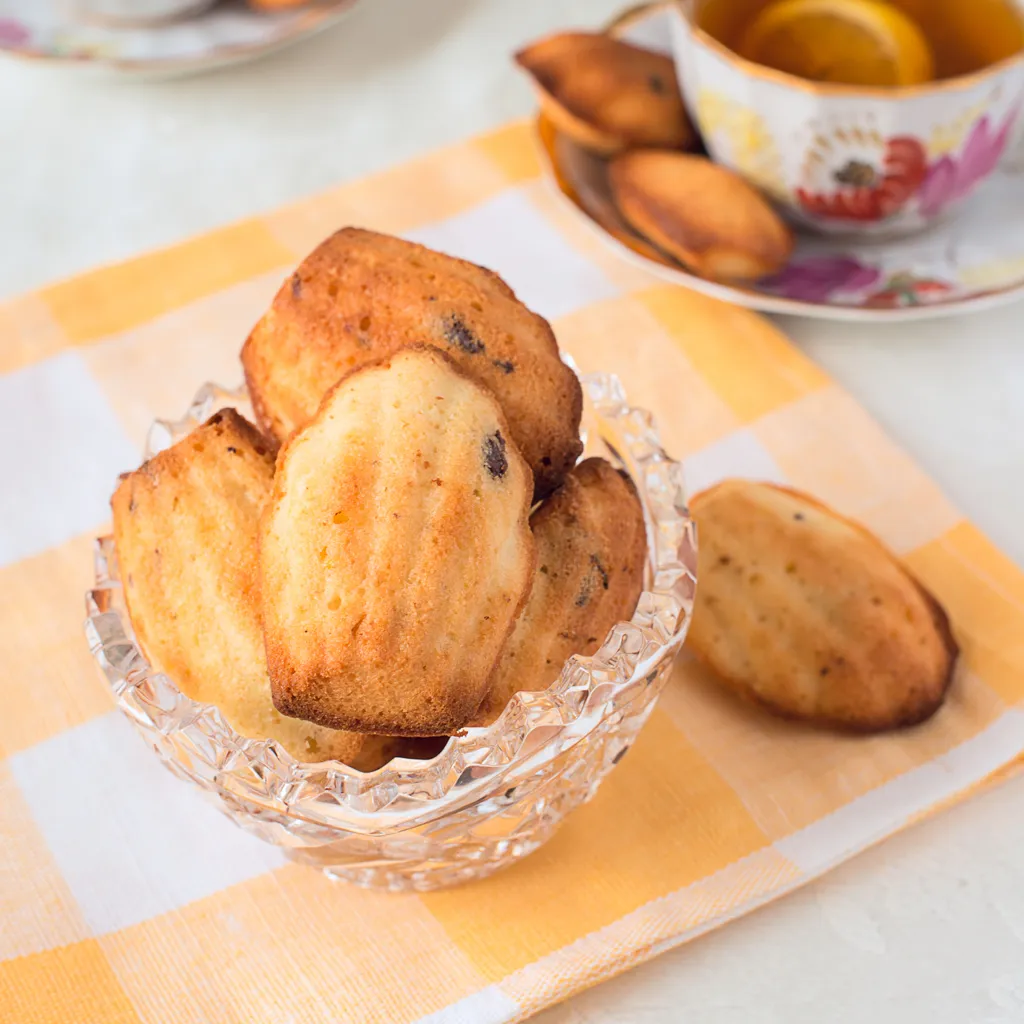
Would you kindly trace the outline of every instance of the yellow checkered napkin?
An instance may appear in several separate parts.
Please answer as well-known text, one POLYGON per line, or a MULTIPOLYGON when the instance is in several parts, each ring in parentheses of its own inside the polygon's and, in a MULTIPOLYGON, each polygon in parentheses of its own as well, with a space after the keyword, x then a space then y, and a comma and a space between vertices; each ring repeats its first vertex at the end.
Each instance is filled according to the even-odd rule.
POLYGON ((0 1022, 138 1024, 433 1022, 484 1024, 513 1021, 784 893, 1011 766, 1024 749, 1024 576, 987 541, 854 403, 761 318, 665 284, 615 255, 568 211, 540 174, 528 128, 516 125, 354 185, 127 264, 100 270, 0 307, 0 650, 0 1022), (633 402, 655 412, 668 450, 685 461, 692 490, 730 474, 789 481, 864 522, 898 552, 948 607, 964 650, 964 669, 944 709, 925 727, 894 736, 856 739, 805 731, 729 700, 685 658, 638 743, 590 804, 575 813, 551 842, 521 864, 482 883, 427 896, 381 896, 331 882, 238 830, 162 767, 113 706, 82 639, 83 593, 90 580, 90 540, 104 525, 115 474, 133 466, 150 420, 179 414, 203 380, 237 383, 239 345, 289 269, 331 230, 350 223, 396 232, 499 270, 528 304, 547 316, 582 369, 618 372, 633 402))

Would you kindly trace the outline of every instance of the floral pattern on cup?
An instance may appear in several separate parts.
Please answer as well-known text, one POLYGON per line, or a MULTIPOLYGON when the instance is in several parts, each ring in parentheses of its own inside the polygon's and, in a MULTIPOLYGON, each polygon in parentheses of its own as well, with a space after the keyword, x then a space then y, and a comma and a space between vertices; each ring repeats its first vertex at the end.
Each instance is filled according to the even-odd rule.
POLYGON ((1005 151, 1019 110, 1014 107, 996 129, 986 113, 972 125, 959 156, 946 153, 929 163, 926 149, 921 141, 908 135, 884 139, 876 132, 858 128, 838 129, 826 136, 817 136, 804 163, 804 184, 794 190, 801 209, 814 216, 839 221, 880 222, 914 205, 923 222, 937 218, 952 204, 966 197, 995 170, 1005 151))
POLYGON ((774 138, 761 117, 748 107, 712 90, 705 89, 696 96, 695 103, 705 142, 713 142, 722 160, 734 167, 758 188, 772 198, 778 200, 786 198, 787 190, 780 156, 774 138))
POLYGON ((959 156, 955 158, 947 154, 942 156, 930 166, 918 195, 921 213, 928 218, 938 216, 952 203, 967 197, 981 181, 993 172, 1006 149, 1018 112, 1016 107, 1009 114, 998 129, 992 130, 988 115, 983 115, 974 125, 959 156))
POLYGON ((828 138, 818 137, 805 162, 804 176, 806 184, 796 188, 796 196, 802 208, 813 215, 841 220, 872 222, 882 220, 897 213, 905 207, 926 179, 928 171, 926 150, 920 141, 910 136, 901 136, 885 139, 876 133, 854 129, 847 131, 839 129, 828 138))

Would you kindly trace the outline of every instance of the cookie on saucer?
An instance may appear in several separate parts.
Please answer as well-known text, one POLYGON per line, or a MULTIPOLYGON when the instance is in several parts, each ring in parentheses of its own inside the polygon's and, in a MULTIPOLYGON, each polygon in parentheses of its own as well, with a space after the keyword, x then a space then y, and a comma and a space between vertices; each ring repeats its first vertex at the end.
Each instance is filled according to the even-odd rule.
POLYGON ((608 177, 613 199, 626 221, 640 234, 700 276, 722 281, 753 281, 782 269, 792 253, 793 237, 789 228, 758 191, 737 174, 701 156, 657 150, 636 150, 617 157, 609 164, 608 177))
POLYGON ((514 60, 532 77, 543 112, 557 128, 582 147, 605 157, 633 147, 685 148, 696 143, 697 136, 684 107, 671 58, 603 34, 567 31, 541 39, 518 52, 514 60))

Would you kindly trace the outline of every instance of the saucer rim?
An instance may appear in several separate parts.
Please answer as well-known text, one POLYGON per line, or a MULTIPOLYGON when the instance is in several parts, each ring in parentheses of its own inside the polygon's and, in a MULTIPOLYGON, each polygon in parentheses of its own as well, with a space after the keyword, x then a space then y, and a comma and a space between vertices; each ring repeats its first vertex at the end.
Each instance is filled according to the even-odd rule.
MULTIPOLYGON (((322 0, 316 8, 297 12, 298 16, 293 22, 285 24, 279 34, 256 42, 215 44, 199 55, 181 57, 126 58, 95 53, 63 53, 18 44, 0 43, 0 55, 23 61, 54 65, 98 68, 124 74, 144 76, 169 76, 186 75, 250 60, 297 42, 329 27, 353 10, 362 0, 331 0, 325 5, 322 0)), ((207 11, 193 16, 198 20, 208 15, 207 11)), ((108 33, 114 34, 122 30, 107 28, 108 33)), ((166 25, 154 26, 154 32, 163 29, 166 25)), ((137 32, 146 30, 135 27, 131 31, 137 32)))

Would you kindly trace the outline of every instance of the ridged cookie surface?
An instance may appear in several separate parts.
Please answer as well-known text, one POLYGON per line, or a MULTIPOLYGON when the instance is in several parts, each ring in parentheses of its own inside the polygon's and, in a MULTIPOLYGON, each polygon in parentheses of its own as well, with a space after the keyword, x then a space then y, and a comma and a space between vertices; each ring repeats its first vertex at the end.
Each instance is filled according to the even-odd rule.
POLYGON ((939 707, 951 681, 958 650, 943 609, 872 534, 802 493, 773 485, 730 479, 696 496, 691 503, 699 538, 697 598, 687 646, 735 691, 784 716, 861 731, 882 730, 921 722, 939 707))
POLYGON ((353 368, 382 359, 408 344, 425 343, 443 350, 468 376, 490 389, 500 402, 508 423, 509 434, 533 470, 538 497, 554 489, 575 462, 583 447, 578 439, 583 397, 576 375, 561 361, 555 338, 547 321, 525 307, 496 273, 395 237, 348 227, 328 238, 305 260, 282 288, 243 346, 242 357, 247 383, 261 426, 281 442, 311 419, 326 391, 353 368))
POLYGON ((608 179, 616 206, 634 229, 665 252, 703 276, 723 281, 755 279, 782 269, 793 248, 793 234, 765 198, 736 173, 701 156, 653 150, 636 150, 618 156, 609 163, 608 179))
POLYGON ((491 688, 473 723, 480 726, 496 720, 515 692, 544 690, 557 678, 566 660, 573 654, 589 655, 599 648, 614 624, 631 618, 642 590, 646 551, 646 534, 642 508, 632 483, 601 458, 589 458, 572 470, 561 487, 532 514, 531 525, 537 547, 538 566, 528 600, 500 657, 491 688))
POLYGON ((296 758, 304 761, 376 759, 378 755, 364 749, 365 737, 332 730, 281 715, 272 703, 261 629, 257 556, 259 516, 270 493, 274 463, 267 441, 235 410, 222 410, 182 440, 123 478, 112 499, 114 534, 124 592, 136 637, 148 659, 190 698, 218 706, 231 725, 246 737, 277 740, 296 758))
POLYGON ((466 725, 484 698, 497 657, 529 589, 534 563, 534 545, 528 522, 533 484, 529 468, 508 436, 508 426, 495 399, 434 348, 405 348, 381 363, 364 367, 341 381, 327 397, 313 420, 287 442, 279 454, 272 499, 263 518, 261 552, 265 638, 275 704, 283 712, 337 728, 405 736, 449 735, 466 725))
POLYGON ((681 148, 697 141, 680 94, 672 58, 599 33, 567 32, 544 38, 516 53, 516 62, 532 76, 540 94, 542 108, 555 125, 582 146, 600 155, 610 155, 628 147, 681 148))

